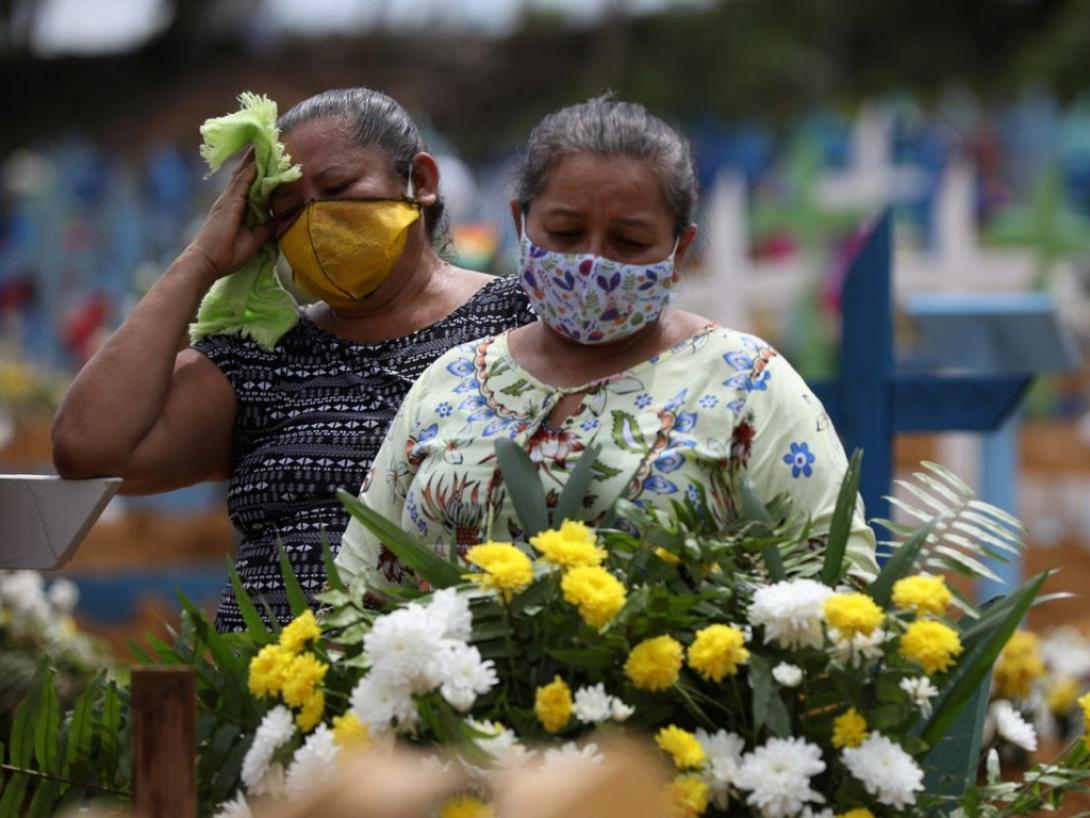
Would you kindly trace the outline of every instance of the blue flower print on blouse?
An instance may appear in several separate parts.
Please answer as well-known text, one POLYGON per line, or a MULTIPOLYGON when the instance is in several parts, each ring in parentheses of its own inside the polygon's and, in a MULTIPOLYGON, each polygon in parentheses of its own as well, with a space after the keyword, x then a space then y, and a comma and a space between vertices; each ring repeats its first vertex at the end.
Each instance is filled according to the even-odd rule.
POLYGON ((806 442, 798 443, 791 442, 790 447, 790 453, 784 455, 783 462, 791 466, 792 470, 792 477, 796 479, 801 475, 811 477, 813 472, 812 465, 815 461, 815 455, 810 451, 806 442))
POLYGON ((436 406, 436 413, 439 417, 444 418, 449 417, 452 411, 452 407, 450 403, 443 401, 436 406))
POLYGON ((651 395, 647 393, 643 393, 636 397, 635 404, 638 409, 645 409, 651 404, 653 399, 651 395))
POLYGON ((714 408, 718 403, 719 399, 713 395, 705 395, 699 400, 699 405, 704 408, 714 408))

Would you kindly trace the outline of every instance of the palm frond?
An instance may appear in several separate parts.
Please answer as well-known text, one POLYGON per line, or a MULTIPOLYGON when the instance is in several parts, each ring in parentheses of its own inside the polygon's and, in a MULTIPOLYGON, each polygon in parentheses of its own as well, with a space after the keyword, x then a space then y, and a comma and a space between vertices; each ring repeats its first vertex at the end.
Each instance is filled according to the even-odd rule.
MULTIPOLYGON (((910 479, 894 480, 905 496, 888 498, 891 504, 912 520, 922 524, 933 523, 933 527, 915 561, 917 568, 954 572, 972 578, 1000 579, 989 564, 1016 556, 1025 548, 1026 529, 1016 518, 999 508, 978 499, 970 486, 945 467, 929 461, 922 461, 921 470, 913 473, 910 479)), ((897 539, 883 544, 894 549, 900 546, 913 527, 892 523, 888 528, 897 539)))

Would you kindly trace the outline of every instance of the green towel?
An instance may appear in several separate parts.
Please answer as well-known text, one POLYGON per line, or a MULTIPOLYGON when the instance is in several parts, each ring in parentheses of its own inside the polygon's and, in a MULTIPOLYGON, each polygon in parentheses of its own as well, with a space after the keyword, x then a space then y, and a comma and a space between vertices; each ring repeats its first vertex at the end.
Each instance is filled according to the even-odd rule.
MULTIPOLYGON (((190 324, 191 342, 215 334, 238 334, 252 339, 263 347, 270 350, 298 322, 298 304, 292 296, 281 284, 275 270, 278 254, 276 243, 270 240, 238 271, 216 281, 202 300, 195 323, 190 324)), ((296 180, 302 175, 299 166, 292 164, 281 143, 276 125, 277 104, 264 96, 246 92, 238 97, 242 108, 233 114, 207 120, 200 129, 204 142, 199 152, 214 173, 232 155, 252 146, 257 173, 248 193, 247 225, 261 224, 268 219, 268 202, 271 193, 279 184, 296 180)))

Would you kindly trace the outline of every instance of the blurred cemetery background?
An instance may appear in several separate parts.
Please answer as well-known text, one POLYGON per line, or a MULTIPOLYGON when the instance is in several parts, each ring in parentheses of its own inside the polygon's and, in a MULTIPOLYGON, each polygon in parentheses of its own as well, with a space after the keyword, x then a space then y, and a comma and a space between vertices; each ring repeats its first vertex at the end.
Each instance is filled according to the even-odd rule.
MULTIPOLYGON (((451 220, 451 253, 467 266, 499 273, 511 271, 513 236, 506 214, 508 169, 517 143, 544 112, 612 89, 678 122, 694 143, 703 193, 700 242, 683 276, 679 304, 772 341, 810 379, 836 375, 842 279, 868 224, 892 207, 896 359, 901 368, 971 365, 1037 373, 1030 395, 1004 433, 1014 466, 1000 481, 1009 509, 1027 524, 1032 545, 1025 570, 1064 566, 1052 589, 1078 590, 1090 576, 1090 72, 1090 3, 1085 0, 883 0, 719 0, 465 0, 4 0, 0 5, 0 337, 0 472, 50 472, 50 416, 67 383, 192 235, 225 179, 207 177, 196 152, 201 121, 234 110, 237 92, 253 89, 288 106, 324 88, 365 85, 391 93, 424 125, 441 164, 451 220), (1001 360, 960 347, 956 334, 929 335, 919 317, 941 293, 968 296, 967 303, 1045 304, 1062 330, 1050 343, 985 328, 1001 360)), ((160 496, 116 498, 64 574, 81 588, 76 614, 82 625, 118 641, 173 617, 172 586, 213 607, 235 539, 224 508, 225 486, 208 485, 160 496)), ((922 458, 942 462, 979 487, 994 479, 980 434, 911 434, 896 439, 895 468, 909 473, 922 458)), ((1065 602, 1035 611, 1038 626, 1063 621, 1090 625, 1084 602, 1065 602)))

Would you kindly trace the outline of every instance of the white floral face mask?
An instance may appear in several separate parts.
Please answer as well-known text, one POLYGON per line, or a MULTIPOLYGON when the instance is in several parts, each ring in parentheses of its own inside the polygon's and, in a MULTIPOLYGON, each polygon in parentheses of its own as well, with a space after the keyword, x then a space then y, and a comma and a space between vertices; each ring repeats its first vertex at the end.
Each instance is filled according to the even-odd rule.
POLYGON ((557 332, 581 344, 603 344, 625 338, 657 318, 671 299, 676 246, 667 258, 651 264, 627 264, 592 254, 570 254, 546 250, 533 243, 524 231, 521 236, 519 267, 520 281, 538 317, 557 332))

